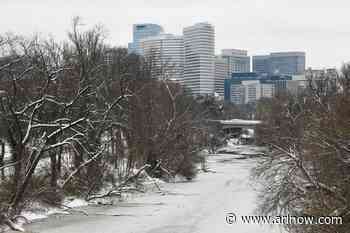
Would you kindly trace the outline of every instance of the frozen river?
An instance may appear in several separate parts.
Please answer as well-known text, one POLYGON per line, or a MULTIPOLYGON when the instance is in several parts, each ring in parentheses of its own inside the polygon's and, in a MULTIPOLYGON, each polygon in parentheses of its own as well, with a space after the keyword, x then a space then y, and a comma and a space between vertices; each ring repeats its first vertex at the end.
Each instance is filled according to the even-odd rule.
POLYGON ((209 156, 208 167, 215 172, 205 173, 200 173, 194 181, 171 184, 160 184, 167 194, 153 193, 135 197, 111 207, 83 207, 89 216, 78 214, 63 216, 54 216, 42 221, 25 226, 30 232, 51 233, 217 233, 268 233, 277 232, 269 226, 239 223, 230 225, 225 222, 226 214, 233 212, 238 216, 238 223, 240 215, 253 215, 256 207, 257 195, 254 184, 249 180, 250 171, 255 165, 256 159, 237 159, 237 156, 226 154, 221 154, 213 156, 209 156))

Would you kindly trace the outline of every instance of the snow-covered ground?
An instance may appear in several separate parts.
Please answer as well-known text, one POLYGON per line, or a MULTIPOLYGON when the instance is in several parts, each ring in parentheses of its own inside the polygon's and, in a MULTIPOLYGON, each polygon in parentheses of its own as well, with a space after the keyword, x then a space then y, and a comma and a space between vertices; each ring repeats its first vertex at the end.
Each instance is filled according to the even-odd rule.
MULTIPOLYGON (((35 233, 118 233, 223 233, 227 232, 244 233, 271 233, 280 231, 269 226, 251 225, 241 223, 230 225, 225 222, 226 214, 233 212, 238 216, 243 215, 253 215, 256 207, 257 195, 254 184, 249 180, 250 171, 256 162, 256 158, 243 159, 232 154, 221 154, 210 156, 208 160, 208 166, 212 172, 206 173, 200 173, 196 179, 190 182, 162 183, 160 185, 165 194, 154 192, 132 197, 113 206, 86 206, 79 208, 89 215, 85 216, 82 212, 75 212, 71 215, 54 215, 46 219, 26 226, 27 231, 35 233)), ((235 151, 239 150, 244 154, 250 154, 258 148, 243 146, 231 149, 235 151)))

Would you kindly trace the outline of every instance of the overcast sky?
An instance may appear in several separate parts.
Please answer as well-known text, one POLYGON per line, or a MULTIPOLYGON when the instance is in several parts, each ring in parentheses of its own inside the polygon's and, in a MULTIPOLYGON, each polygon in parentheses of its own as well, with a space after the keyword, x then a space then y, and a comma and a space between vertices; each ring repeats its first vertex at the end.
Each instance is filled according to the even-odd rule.
POLYGON ((39 32, 60 39, 65 39, 71 24, 71 19, 75 16, 81 16, 86 25, 103 24, 109 32, 108 43, 119 46, 126 46, 132 37, 132 23, 156 23, 162 25, 167 33, 182 34, 182 28, 197 22, 206 21, 214 25, 216 32, 216 51, 226 48, 246 49, 250 55, 262 54, 270 52, 295 50, 307 52, 307 66, 318 68, 339 66, 344 62, 350 61, 350 20, 349 16, 350 0, 143 0, 6 0, 0 0, 0 33, 11 31, 17 33, 28 35, 39 32))

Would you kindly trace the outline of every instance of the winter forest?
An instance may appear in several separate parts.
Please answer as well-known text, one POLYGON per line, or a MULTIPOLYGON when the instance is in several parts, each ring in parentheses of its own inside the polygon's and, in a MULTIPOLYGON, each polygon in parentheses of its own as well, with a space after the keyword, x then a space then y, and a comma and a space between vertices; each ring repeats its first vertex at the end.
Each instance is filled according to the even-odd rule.
POLYGON ((172 68, 162 67, 159 74, 161 78, 155 80, 152 61, 147 62, 135 55, 128 55, 127 50, 123 48, 112 48, 104 43, 105 36, 103 27, 97 26, 88 29, 80 24, 79 19, 75 19, 67 41, 59 43, 52 39, 44 40, 38 37, 28 39, 17 35, 3 35, 0 39, 0 47, 3 58, 0 62, 0 137, 1 141, 0 158, 0 222, 7 224, 14 228, 13 221, 30 202, 37 201, 60 207, 62 199, 66 196, 76 195, 88 200, 117 195, 130 183, 135 183, 143 170, 150 176, 170 180, 178 174, 190 180, 196 175, 197 163, 204 163, 204 157, 198 153, 208 145, 209 130, 204 123, 205 119, 213 117, 221 118, 223 113, 213 99, 207 98, 195 101, 180 85, 169 81, 164 70, 172 68))

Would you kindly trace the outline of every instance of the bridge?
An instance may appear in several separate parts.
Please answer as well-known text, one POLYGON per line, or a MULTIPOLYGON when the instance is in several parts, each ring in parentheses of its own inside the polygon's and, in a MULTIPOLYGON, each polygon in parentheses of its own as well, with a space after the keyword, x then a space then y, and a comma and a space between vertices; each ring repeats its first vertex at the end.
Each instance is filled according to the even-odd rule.
POLYGON ((218 120, 218 122, 222 125, 224 129, 227 128, 251 128, 256 126, 257 125, 261 124, 261 121, 257 120, 250 120, 236 119, 233 119, 229 120, 218 120))
POLYGON ((244 140, 248 142, 249 141, 254 140, 255 136, 254 135, 254 129, 255 129, 257 125, 261 124, 262 122, 258 120, 252 120, 236 119, 233 119, 229 120, 211 120, 210 122, 213 124, 217 125, 227 137, 232 138, 239 138, 244 140))

